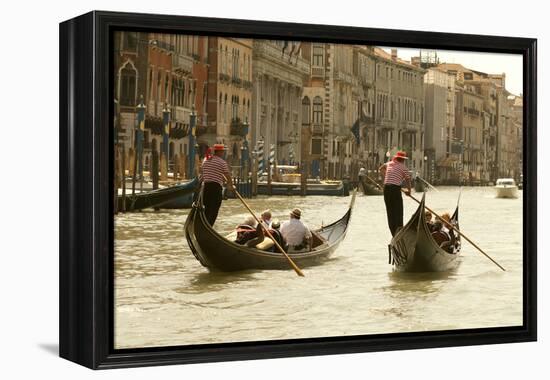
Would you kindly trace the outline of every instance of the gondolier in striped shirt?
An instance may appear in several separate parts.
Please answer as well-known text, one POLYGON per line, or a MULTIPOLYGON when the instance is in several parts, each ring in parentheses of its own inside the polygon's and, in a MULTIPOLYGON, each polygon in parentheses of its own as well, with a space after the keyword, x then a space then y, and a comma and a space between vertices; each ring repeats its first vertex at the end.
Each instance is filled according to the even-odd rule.
POLYGON ((226 149, 223 144, 214 144, 213 149, 213 154, 207 153, 200 170, 200 181, 204 184, 203 197, 203 202, 205 209, 205 215, 209 223, 213 226, 217 218, 218 213, 222 200, 222 187, 225 181, 229 189, 233 190, 233 185, 228 164, 223 158, 224 153, 226 149))
POLYGON ((406 186, 405 194, 410 196, 411 188, 411 177, 405 162, 408 158, 405 152, 398 151, 391 161, 381 166, 379 170, 384 180, 384 200, 386 207, 388 225, 393 237, 399 229, 403 227, 403 200, 401 194, 401 189, 404 182, 406 186))

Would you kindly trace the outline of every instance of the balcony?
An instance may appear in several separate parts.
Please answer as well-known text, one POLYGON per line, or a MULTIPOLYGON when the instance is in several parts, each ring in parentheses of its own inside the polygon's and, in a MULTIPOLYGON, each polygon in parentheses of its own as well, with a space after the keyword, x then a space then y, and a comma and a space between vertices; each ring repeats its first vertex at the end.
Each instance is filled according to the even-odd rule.
POLYGON ((206 134, 216 134, 217 129, 216 126, 211 126, 199 125, 201 126, 197 126, 195 132, 196 136, 200 136, 206 134))
POLYGON ((231 78, 230 77, 228 74, 220 73, 219 75, 219 79, 220 81, 229 83, 231 78))
POLYGON ((317 77, 324 78, 325 74, 325 70, 324 67, 311 67, 311 76, 313 77, 317 77))
POLYGON ((337 80, 353 85, 355 85, 357 84, 357 80, 351 75, 340 70, 335 69, 335 72, 334 79, 337 80))
POLYGON ((172 64, 174 71, 175 71, 181 74, 190 74, 192 73, 193 65, 193 58, 189 56, 181 55, 174 53, 172 56, 172 64))
POLYGON ((310 75, 311 71, 309 62, 299 56, 296 61, 296 55, 289 55, 291 49, 287 48, 283 54, 282 48, 272 42, 256 40, 258 41, 254 41, 254 45, 253 49, 255 57, 268 59, 274 61, 278 64, 284 63, 287 67, 293 67, 298 70, 301 74, 310 75))
POLYGON ((319 124, 313 124, 312 127, 312 133, 315 134, 322 134, 323 132, 323 125, 319 124))
POLYGON ((247 135, 248 131, 248 125, 244 124, 240 119, 241 118, 237 118, 232 120, 230 127, 230 135, 243 137, 247 135))
POLYGON ((231 79, 231 83, 238 87, 241 87, 242 83, 242 80, 240 78, 236 77, 232 77, 231 79))

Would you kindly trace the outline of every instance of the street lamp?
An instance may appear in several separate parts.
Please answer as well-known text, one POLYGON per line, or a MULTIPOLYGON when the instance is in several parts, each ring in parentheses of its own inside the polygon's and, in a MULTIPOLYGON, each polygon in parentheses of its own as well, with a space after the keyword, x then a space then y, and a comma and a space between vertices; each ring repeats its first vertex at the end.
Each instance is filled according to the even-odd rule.
POLYGON ((195 137, 196 115, 194 105, 192 105, 189 124, 189 131, 188 135, 189 141, 189 162, 188 166, 189 170, 188 174, 188 178, 192 178, 194 173, 195 157, 196 152, 195 137))
POLYGON ((169 159, 169 144, 170 122, 170 115, 171 113, 168 106, 166 102, 164 103, 163 114, 163 148, 165 160, 165 165, 166 173, 168 173, 169 165, 168 163, 169 159))

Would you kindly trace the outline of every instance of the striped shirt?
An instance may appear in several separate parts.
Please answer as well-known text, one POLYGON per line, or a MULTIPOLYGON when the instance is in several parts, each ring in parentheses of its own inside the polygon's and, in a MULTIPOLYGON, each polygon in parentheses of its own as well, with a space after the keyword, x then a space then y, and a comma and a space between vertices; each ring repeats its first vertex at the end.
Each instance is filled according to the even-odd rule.
POLYGON ((394 185, 401 186, 404 180, 406 179, 410 180, 411 178, 407 168, 403 163, 396 161, 391 161, 386 164, 386 172, 384 182, 384 184, 389 184, 394 185))
POLYGON ((201 169, 201 173, 200 180, 205 183, 208 182, 214 182, 219 184, 223 186, 225 178, 224 174, 229 175, 229 167, 226 161, 220 157, 215 155, 210 159, 204 159, 201 169))

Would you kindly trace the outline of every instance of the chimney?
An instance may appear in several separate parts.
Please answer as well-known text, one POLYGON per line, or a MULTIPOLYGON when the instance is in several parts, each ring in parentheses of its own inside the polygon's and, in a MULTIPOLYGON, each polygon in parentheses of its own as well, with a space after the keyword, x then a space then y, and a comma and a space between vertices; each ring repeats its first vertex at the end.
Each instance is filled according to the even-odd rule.
POLYGON ((391 57, 393 61, 396 61, 397 59, 397 49, 393 48, 391 50, 391 57))

